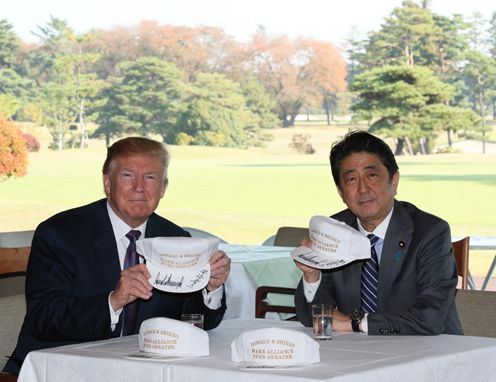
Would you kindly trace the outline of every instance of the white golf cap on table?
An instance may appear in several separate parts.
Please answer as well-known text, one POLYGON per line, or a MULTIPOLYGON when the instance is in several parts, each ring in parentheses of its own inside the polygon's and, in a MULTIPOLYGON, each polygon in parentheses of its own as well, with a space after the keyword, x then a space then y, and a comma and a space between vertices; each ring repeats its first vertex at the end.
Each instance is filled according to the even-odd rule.
POLYGON ((156 237, 143 239, 136 241, 137 252, 145 258, 147 268, 151 274, 151 278, 149 280, 153 287, 163 291, 179 293, 184 293, 193 292, 204 288, 208 283, 210 276, 210 269, 209 258, 218 250, 219 238, 164 237, 156 237))
POLYGON ((370 243, 369 239, 358 231, 344 223, 328 217, 322 216, 314 216, 310 219, 309 226, 309 237, 312 243, 312 247, 300 246, 294 249, 291 253, 293 259, 308 266, 321 269, 330 269, 342 266, 356 260, 370 258, 370 243))
POLYGON ((165 356, 178 357, 183 357, 209 356, 209 338, 207 332, 189 323, 162 317, 156 317, 144 321, 141 325, 138 337, 140 352, 158 354, 165 356))
POLYGON ((271 327, 271 328, 258 329, 244 332, 233 341, 231 345, 231 360, 240 363, 242 367, 262 365, 271 366, 302 366, 320 362, 319 343, 304 333, 288 329, 271 327))

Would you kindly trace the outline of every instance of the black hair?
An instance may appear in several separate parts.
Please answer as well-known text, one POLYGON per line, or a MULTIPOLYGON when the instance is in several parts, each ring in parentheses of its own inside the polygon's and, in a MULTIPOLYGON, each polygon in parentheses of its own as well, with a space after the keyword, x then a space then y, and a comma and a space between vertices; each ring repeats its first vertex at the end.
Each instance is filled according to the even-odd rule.
POLYGON ((330 162, 333 179, 336 185, 339 186, 341 164, 344 159, 354 153, 366 152, 377 155, 382 163, 387 169, 391 180, 393 176, 399 169, 393 153, 388 145, 381 139, 365 131, 359 130, 355 130, 346 134, 343 139, 334 143, 331 148, 330 155, 330 162))

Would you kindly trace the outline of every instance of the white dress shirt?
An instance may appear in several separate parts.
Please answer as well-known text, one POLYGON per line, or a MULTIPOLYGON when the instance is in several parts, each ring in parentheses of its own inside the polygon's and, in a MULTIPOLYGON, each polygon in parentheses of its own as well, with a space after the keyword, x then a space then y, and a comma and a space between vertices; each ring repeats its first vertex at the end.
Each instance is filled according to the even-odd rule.
MULTIPOLYGON (((114 233, 117 246, 121 271, 124 267, 124 263, 126 252, 130 242, 126 235, 130 230, 139 230, 141 233, 140 238, 144 238, 145 232, 146 232, 147 220, 141 225, 137 227, 130 227, 121 219, 117 215, 113 210, 109 203, 107 201, 107 209, 114 233)), ((223 292, 223 286, 222 286, 211 292, 209 292, 205 289, 202 290, 205 305, 211 309, 215 310, 221 307, 221 303, 223 292)), ((114 330, 119 320, 119 317, 122 312, 122 308, 116 311, 113 310, 110 301, 110 294, 108 300, 111 322, 111 330, 114 330)), ((143 263, 143 258, 139 257, 140 263, 143 263)))

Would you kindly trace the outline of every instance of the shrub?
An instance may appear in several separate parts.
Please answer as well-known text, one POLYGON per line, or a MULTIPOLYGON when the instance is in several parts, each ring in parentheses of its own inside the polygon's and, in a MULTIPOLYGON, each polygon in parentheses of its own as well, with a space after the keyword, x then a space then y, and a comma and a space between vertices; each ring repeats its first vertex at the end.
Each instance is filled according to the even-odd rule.
POLYGON ((296 134, 292 136, 292 142, 288 145, 292 148, 297 149, 298 153, 307 154, 314 154, 315 150, 309 141, 310 135, 306 134, 296 134))
POLYGON ((25 141, 20 131, 13 122, 7 121, 1 113, 0 115, 0 180, 4 180, 12 176, 18 177, 27 174, 28 152, 25 141))
POLYGON ((183 132, 179 132, 175 138, 175 139, 174 143, 178 145, 187 145, 191 144, 194 140, 194 137, 183 132))
POLYGON ((35 152, 39 151, 40 147, 40 144, 36 137, 28 133, 23 133, 22 135, 24 139, 29 152, 35 152))

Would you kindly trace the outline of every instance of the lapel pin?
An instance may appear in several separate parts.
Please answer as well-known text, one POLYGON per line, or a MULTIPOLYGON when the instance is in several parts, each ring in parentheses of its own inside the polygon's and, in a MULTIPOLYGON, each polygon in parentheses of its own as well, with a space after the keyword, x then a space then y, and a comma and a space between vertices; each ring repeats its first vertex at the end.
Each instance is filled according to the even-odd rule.
POLYGON ((404 241, 400 241, 399 243, 399 247, 401 248, 405 247, 405 242, 404 241))
POLYGON ((399 250, 395 253, 394 259, 395 258, 396 261, 400 261, 400 260, 402 256, 402 252, 403 251, 399 250))

